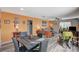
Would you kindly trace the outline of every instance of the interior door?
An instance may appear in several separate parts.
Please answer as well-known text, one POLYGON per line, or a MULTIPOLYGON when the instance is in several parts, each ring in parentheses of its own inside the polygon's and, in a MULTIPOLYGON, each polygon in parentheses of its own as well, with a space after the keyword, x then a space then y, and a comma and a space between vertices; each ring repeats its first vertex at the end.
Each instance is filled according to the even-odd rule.
POLYGON ((28 23, 27 21, 28 29, 27 27, 28 34, 32 34, 32 29, 33 27, 32 20, 28 20, 28 23))

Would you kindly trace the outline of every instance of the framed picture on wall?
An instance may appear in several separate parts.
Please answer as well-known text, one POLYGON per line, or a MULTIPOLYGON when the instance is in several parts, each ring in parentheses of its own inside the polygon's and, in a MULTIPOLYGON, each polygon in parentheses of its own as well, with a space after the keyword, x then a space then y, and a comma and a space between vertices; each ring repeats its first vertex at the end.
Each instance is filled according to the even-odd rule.
POLYGON ((47 26, 47 22, 46 21, 42 21, 42 26, 47 26))
POLYGON ((4 20, 4 24, 10 24, 10 20, 4 20))
POLYGON ((13 23, 15 24, 19 24, 20 22, 20 20, 14 20, 13 23))

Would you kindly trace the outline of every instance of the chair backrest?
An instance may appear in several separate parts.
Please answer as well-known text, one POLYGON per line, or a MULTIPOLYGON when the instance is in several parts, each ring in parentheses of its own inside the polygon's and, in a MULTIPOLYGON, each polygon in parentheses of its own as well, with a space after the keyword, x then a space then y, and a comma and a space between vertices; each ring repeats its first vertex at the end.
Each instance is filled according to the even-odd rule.
POLYGON ((21 38, 23 38, 28 37, 28 36, 27 32, 21 32, 20 34, 21 38))
POLYGON ((23 36, 27 36, 27 32, 21 32, 20 35, 23 36))
POLYGON ((12 38, 14 44, 15 50, 15 52, 19 52, 19 45, 17 40, 15 39, 17 38, 12 38))

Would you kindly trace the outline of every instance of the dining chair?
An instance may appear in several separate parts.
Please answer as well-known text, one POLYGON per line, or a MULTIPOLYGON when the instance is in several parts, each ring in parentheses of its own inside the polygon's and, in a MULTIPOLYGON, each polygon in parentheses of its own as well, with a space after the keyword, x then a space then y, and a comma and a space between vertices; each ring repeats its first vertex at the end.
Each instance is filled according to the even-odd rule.
POLYGON ((23 52, 27 51, 27 48, 23 46, 19 47, 19 42, 15 39, 17 38, 12 38, 14 44, 15 52, 23 52))
POLYGON ((21 32, 20 35, 21 39, 24 39, 28 37, 28 36, 27 32, 21 32))
POLYGON ((40 43, 41 44, 40 48, 40 52, 46 52, 47 51, 48 43, 49 40, 45 40, 40 43))

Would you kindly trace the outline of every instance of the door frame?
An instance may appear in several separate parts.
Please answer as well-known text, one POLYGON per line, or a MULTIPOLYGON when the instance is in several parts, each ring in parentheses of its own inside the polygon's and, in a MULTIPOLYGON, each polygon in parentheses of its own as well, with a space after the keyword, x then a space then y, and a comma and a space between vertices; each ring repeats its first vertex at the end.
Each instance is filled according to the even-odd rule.
POLYGON ((33 21, 31 20, 27 20, 27 30, 28 34, 32 34, 33 32, 33 21), (32 29, 31 27, 31 33, 29 29, 30 29, 29 25, 30 21, 32 22, 32 27, 31 25, 32 29))

